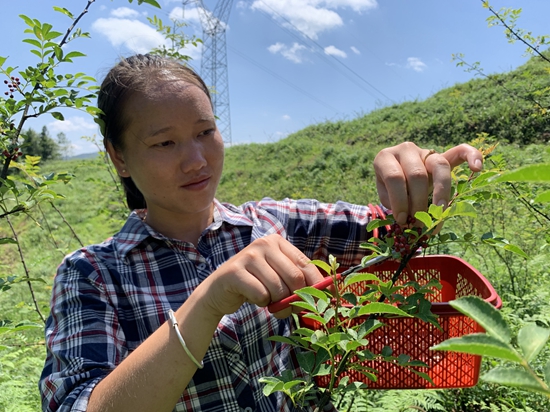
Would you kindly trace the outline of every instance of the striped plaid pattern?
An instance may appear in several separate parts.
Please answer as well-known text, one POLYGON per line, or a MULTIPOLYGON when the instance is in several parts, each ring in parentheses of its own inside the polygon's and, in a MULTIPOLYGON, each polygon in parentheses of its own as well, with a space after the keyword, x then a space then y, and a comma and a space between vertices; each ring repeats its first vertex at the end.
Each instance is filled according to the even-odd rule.
MULTIPOLYGON (((191 244, 165 238, 142 221, 144 211, 133 211, 120 232, 103 243, 83 248, 67 256, 58 268, 51 297, 51 312, 46 325, 47 358, 39 384, 44 411, 85 411, 90 394, 96 384, 112 370, 166 320, 168 309, 177 310, 202 280, 255 239, 274 233, 280 234, 313 259, 325 259, 333 253, 345 267, 359 262, 364 253, 358 245, 368 237, 365 227, 370 219, 368 208, 341 202, 325 204, 312 200, 274 200, 266 198, 258 202, 250 202, 237 207, 215 201, 214 221, 203 233, 196 247, 191 244)), ((293 349, 289 345, 268 341, 269 336, 290 334, 290 319, 280 320, 275 318, 264 308, 245 303, 237 312, 222 319, 204 359, 204 369, 197 371, 175 407, 174 411, 256 411, 267 412, 295 410, 290 401, 280 394, 264 397, 259 377, 279 375, 287 369, 301 376, 293 349)))

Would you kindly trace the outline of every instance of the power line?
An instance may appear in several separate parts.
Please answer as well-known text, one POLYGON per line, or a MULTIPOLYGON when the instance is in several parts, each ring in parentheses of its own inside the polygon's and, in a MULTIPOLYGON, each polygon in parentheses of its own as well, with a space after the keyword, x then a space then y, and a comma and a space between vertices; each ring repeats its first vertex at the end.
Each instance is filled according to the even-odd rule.
POLYGON ((338 110, 306 91, 297 86, 278 74, 272 71, 266 67, 255 61, 243 53, 228 45, 227 47, 233 52, 257 67, 281 81, 294 89, 327 108, 332 111, 338 112, 338 110))
MULTIPOLYGON (((324 47, 317 42, 293 24, 293 23, 273 9, 273 8, 262 0, 257 0, 260 2, 270 9, 271 9, 273 13, 283 20, 322 51, 321 55, 326 62, 326 54, 324 51, 324 47)), ((359 74, 333 55, 328 55, 335 61, 346 69, 371 88, 377 92, 377 93, 393 103, 395 103, 393 100, 369 82, 359 74)), ((288 33, 294 35, 281 25, 274 19, 270 17, 270 20, 274 21, 280 28, 284 30, 288 33)), ((359 84, 355 82, 354 83, 360 87, 373 97, 375 97, 372 92, 366 89, 359 84)), ((263 14, 268 15, 264 11, 260 10, 263 14)), ((344 75, 351 80, 350 77, 341 72, 344 75)))

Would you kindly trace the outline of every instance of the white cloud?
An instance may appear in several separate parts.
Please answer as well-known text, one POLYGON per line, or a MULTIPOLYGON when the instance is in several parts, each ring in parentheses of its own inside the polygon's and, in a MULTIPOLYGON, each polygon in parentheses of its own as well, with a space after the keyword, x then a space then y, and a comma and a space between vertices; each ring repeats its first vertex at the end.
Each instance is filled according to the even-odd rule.
POLYGON ((92 23, 92 29, 105 36, 114 47, 119 47, 123 46, 135 53, 146 53, 162 44, 167 44, 166 39, 152 27, 137 20, 122 19, 116 18, 101 18, 92 23))
POLYGON ((377 0, 253 0, 251 7, 254 10, 260 10, 270 15, 275 19, 281 22, 282 25, 293 29, 297 29, 313 39, 317 39, 320 33, 343 25, 343 20, 335 10, 342 8, 350 8, 356 12, 366 11, 377 7, 377 0))
POLYGON ((350 48, 353 52, 354 53, 358 55, 362 54, 361 53, 356 47, 352 46, 350 48))
POLYGON ((96 123, 87 118, 76 116, 75 117, 67 118, 63 121, 56 120, 47 124, 47 128, 52 132, 56 134, 61 132, 66 133, 80 133, 83 135, 91 133, 89 132, 94 132, 98 130, 98 127, 96 123))
POLYGON ((427 67, 428 66, 419 59, 419 58, 414 57, 410 57, 407 59, 407 63, 406 67, 415 71, 420 72, 424 71, 427 67))
POLYGON ((196 7, 183 9, 182 7, 174 7, 169 14, 169 18, 172 20, 183 20, 187 24, 198 24, 200 28, 200 21, 199 12, 196 7))
POLYGON ((324 48, 324 50, 325 54, 333 56, 342 58, 346 58, 347 56, 347 54, 343 51, 331 45, 324 48))
POLYGON ((269 51, 274 54, 280 53, 284 57, 289 60, 295 63, 300 63, 303 61, 302 52, 307 49, 306 46, 295 43, 290 47, 282 43, 277 43, 268 47, 269 51))
POLYGON ((288 115, 286 114, 282 116, 282 120, 289 121, 287 120, 291 120, 291 117, 288 115))
POLYGON ((377 5, 377 0, 325 0, 324 3, 326 3, 327 7, 332 7, 336 8, 341 7, 348 7, 356 12, 360 12, 369 10, 377 8, 378 4, 377 5))
POLYGON ((114 17, 119 18, 135 18, 139 16, 139 13, 135 10, 131 9, 127 7, 119 7, 119 8, 112 10, 110 14, 114 17))

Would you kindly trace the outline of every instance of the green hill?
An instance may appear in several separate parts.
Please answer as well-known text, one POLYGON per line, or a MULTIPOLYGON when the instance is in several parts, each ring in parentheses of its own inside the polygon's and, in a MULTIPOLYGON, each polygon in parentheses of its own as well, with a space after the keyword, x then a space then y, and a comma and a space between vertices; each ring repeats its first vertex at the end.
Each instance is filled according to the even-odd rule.
POLYGON ((356 183, 373 178, 372 159, 380 148, 410 140, 421 146, 442 148, 476 139, 480 133, 485 133, 499 142, 522 146, 535 143, 544 143, 550 140, 550 114, 541 115, 541 108, 550 108, 550 64, 540 58, 531 58, 527 63, 513 71, 473 80, 444 89, 424 101, 413 101, 382 108, 353 120, 321 123, 301 130, 276 143, 240 145, 229 148, 226 153, 226 166, 220 189, 220 198, 235 203, 264 196, 281 197, 313 197, 324 200, 346 199, 353 202, 375 201, 375 192, 356 183))

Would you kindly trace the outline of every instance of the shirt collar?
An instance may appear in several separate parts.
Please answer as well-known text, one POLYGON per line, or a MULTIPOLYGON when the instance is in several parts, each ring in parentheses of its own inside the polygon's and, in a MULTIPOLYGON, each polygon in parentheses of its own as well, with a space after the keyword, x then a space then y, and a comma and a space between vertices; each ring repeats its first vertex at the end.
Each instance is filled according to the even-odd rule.
MULTIPOLYGON (((146 209, 139 209, 131 212, 127 220, 119 232, 113 236, 115 247, 123 260, 129 252, 145 240, 150 237, 161 240, 169 240, 167 237, 157 232, 143 221, 146 214, 146 209)), ((235 226, 254 226, 253 221, 246 216, 241 209, 233 205, 220 202, 214 198, 214 204, 213 223, 205 230, 218 230, 224 223, 235 226)))

